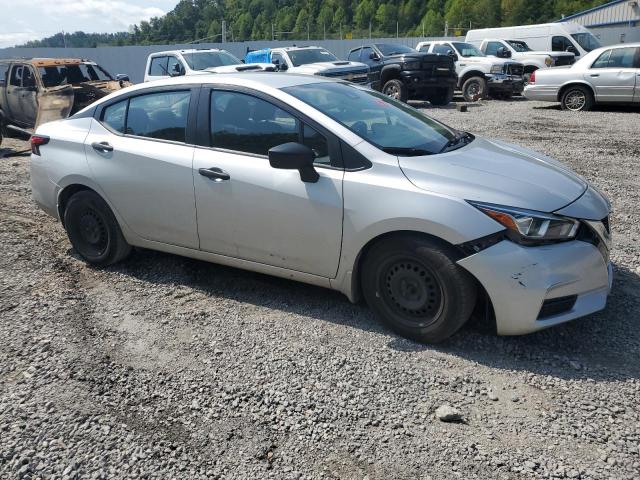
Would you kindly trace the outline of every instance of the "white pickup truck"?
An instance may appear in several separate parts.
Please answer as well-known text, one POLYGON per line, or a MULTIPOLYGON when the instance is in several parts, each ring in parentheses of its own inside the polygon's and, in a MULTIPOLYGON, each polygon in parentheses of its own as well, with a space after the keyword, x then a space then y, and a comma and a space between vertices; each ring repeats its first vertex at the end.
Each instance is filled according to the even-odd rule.
POLYGON ((485 55, 500 58, 510 58, 524 65, 524 76, 525 84, 528 84, 531 73, 539 69, 557 66, 566 66, 575 63, 575 56, 573 52, 545 51, 533 51, 524 40, 512 40, 494 39, 492 38, 479 41, 471 41, 470 43, 478 47, 485 55))
POLYGON ((505 99, 511 98, 515 94, 520 94, 524 88, 523 73, 524 68, 522 64, 511 60, 492 57, 488 57, 474 46, 468 43, 456 41, 427 41, 419 43, 416 47, 417 51, 448 55, 453 58, 458 76, 458 88, 462 93, 466 101, 475 101, 488 96, 505 99))
POLYGON ((219 49, 185 49, 157 52, 149 54, 145 70, 144 82, 178 76, 213 73, 237 72, 255 70, 263 70, 274 71, 275 67, 270 64, 262 64, 246 65, 228 51, 219 49))

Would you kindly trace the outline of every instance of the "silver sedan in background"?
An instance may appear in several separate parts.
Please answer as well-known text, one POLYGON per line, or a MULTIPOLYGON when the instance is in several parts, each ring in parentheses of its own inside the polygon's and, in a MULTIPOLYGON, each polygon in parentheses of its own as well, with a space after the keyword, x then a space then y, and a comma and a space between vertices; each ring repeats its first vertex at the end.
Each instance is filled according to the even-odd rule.
POLYGON ((425 342, 441 341, 456 332, 475 311, 494 319, 499 334, 525 334, 604 309, 611 284, 608 200, 587 182, 554 159, 520 147, 458 131, 380 93, 353 84, 297 74, 251 73, 189 76, 138 85, 103 99, 68 119, 41 126, 32 138, 31 175, 33 197, 45 211, 60 219, 75 250, 90 264, 108 265, 124 259, 135 245, 297 280, 341 291, 353 301, 363 297, 380 318, 401 334, 425 342))
POLYGON ((560 102, 563 109, 574 111, 583 111, 591 109, 595 104, 602 103, 640 105, 640 42, 599 48, 590 52, 571 66, 537 70, 531 79, 523 94, 527 99, 554 102, 560 102))

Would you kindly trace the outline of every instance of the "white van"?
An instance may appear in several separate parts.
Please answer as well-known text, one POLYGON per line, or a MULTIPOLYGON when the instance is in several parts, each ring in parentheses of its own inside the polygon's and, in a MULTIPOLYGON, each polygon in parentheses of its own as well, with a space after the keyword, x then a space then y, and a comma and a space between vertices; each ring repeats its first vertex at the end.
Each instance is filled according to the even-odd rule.
POLYGON ((587 53, 601 46, 600 42, 583 26, 573 22, 559 22, 554 23, 509 27, 478 29, 471 30, 467 33, 466 42, 476 44, 486 39, 518 40, 526 42, 530 49, 537 51, 570 52, 574 54, 577 60, 587 53))
POLYGON ((236 72, 254 70, 263 70, 274 71, 275 67, 270 64, 245 65, 236 57, 227 51, 219 49, 184 49, 151 53, 148 57, 145 71, 144 82, 158 80, 176 76, 212 73, 236 72))

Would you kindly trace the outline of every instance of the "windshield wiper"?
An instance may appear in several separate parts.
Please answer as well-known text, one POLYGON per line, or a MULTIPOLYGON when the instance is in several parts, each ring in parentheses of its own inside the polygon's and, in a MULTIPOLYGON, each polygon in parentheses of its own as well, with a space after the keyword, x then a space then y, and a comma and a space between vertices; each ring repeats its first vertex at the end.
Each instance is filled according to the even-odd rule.
POLYGON ((446 143, 442 148, 439 153, 443 153, 448 150, 455 146, 464 141, 465 145, 471 141, 475 138, 470 134, 466 132, 456 132, 453 138, 446 143))
POLYGON ((433 152, 426 150, 417 148, 405 147, 383 147, 382 149, 384 152, 396 155, 409 156, 413 156, 432 155, 433 152))

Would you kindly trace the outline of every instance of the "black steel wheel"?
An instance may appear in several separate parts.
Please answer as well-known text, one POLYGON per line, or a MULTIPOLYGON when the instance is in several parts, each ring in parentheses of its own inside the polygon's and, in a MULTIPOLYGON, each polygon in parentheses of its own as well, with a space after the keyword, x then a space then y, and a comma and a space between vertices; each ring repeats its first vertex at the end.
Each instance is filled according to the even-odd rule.
POLYGON ((107 265, 115 263, 126 257, 131 252, 131 247, 124 238, 116 219, 107 204, 99 195, 92 191, 85 190, 75 194, 68 200, 64 214, 64 224, 70 241, 76 252, 88 262, 97 265, 107 265))
POLYGON ((448 244, 417 234, 399 234, 382 240, 373 245, 364 257, 360 276, 363 295, 368 304, 381 320, 403 336, 425 343, 439 342, 454 334, 470 317, 476 302, 476 284, 470 274, 456 264, 457 253, 448 244))
POLYGON ((488 89, 486 80, 484 78, 477 76, 468 78, 463 84, 462 87, 462 91, 465 101, 470 102, 474 102, 486 98, 488 89))

